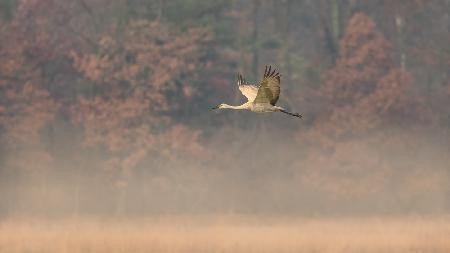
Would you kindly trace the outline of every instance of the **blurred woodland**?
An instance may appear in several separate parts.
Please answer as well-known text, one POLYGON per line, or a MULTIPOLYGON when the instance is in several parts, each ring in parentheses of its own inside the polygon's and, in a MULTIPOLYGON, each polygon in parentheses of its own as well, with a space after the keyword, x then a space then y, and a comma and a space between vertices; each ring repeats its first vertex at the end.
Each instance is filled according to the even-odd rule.
POLYGON ((0 0, 0 216, 21 215, 61 216, 66 215, 139 215, 177 213, 212 213, 355 214, 420 212, 426 213, 449 212, 450 205, 450 0, 379 0, 371 1, 341 0, 247 0, 70 0, 0 0), (246 112, 210 111, 211 107, 222 102, 237 104, 245 99, 237 90, 236 75, 240 71, 251 83, 260 81, 265 64, 277 67, 282 75, 282 90, 280 104, 303 114, 302 120, 276 114, 257 114, 246 112))

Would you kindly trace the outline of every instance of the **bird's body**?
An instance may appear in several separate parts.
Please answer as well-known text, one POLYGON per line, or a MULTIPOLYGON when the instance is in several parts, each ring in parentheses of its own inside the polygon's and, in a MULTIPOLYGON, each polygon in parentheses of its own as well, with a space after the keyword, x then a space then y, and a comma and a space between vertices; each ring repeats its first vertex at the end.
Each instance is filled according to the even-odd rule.
POLYGON ((275 106, 274 106, 268 103, 257 103, 251 102, 250 105, 249 109, 253 112, 259 113, 274 112, 278 111, 282 108, 275 106))
POLYGON ((292 113, 287 111, 283 108, 275 105, 279 98, 280 92, 280 74, 274 70, 272 71, 270 66, 266 67, 263 78, 259 86, 248 84, 242 75, 238 74, 238 87, 241 92, 248 100, 246 103, 237 106, 233 106, 225 104, 221 104, 212 109, 224 109, 247 110, 258 113, 275 112, 282 112, 287 114, 293 116, 301 118, 303 116, 297 113, 292 113))

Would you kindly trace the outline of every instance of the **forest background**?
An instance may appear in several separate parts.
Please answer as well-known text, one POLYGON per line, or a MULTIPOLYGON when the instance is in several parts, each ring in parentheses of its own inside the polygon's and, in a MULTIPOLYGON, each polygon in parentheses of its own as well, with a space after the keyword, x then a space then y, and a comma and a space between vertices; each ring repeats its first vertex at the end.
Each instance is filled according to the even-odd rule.
POLYGON ((29 215, 46 217, 123 215, 138 216, 169 214, 229 213, 283 215, 319 215, 426 214, 449 213, 450 202, 450 0, 378 0, 374 1, 250 0, 174 0, 170 1, 156 0, 1 0, 0 5, 0 217, 29 215), (260 81, 265 64, 278 67, 282 77, 281 105, 303 114, 303 120, 276 114, 257 114, 246 112, 214 112, 209 109, 220 102, 236 104, 245 100, 237 89, 236 75, 239 71, 252 83, 260 81))

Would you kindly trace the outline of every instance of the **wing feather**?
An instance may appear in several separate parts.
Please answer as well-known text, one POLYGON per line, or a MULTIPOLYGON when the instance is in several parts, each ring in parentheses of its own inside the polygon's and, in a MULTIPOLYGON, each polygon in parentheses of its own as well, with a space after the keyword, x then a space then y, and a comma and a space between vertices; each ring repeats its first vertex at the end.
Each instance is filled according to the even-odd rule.
POLYGON ((272 70, 271 66, 267 67, 267 65, 265 69, 264 75, 259 88, 255 99, 254 102, 259 103, 269 103, 273 105, 275 105, 279 98, 280 92, 280 74, 274 68, 272 72, 272 70))
POLYGON ((254 85, 248 84, 242 75, 238 74, 238 87, 241 92, 248 100, 249 101, 254 101, 257 95, 258 89, 259 88, 254 85))

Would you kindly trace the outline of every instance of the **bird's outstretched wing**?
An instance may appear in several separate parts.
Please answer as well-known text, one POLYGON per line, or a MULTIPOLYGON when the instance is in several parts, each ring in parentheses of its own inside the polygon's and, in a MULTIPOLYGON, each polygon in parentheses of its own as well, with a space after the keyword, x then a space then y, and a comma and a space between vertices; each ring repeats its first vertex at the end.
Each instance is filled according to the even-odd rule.
POLYGON ((280 92, 280 75, 274 68, 272 72, 271 66, 267 67, 267 65, 265 69, 264 75, 259 88, 255 99, 254 102, 259 103, 269 103, 273 105, 275 105, 279 98, 280 92))
POLYGON ((259 88, 253 85, 249 84, 248 84, 241 74, 238 74, 238 87, 241 92, 250 102, 254 101, 257 95, 258 89, 259 88))

